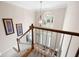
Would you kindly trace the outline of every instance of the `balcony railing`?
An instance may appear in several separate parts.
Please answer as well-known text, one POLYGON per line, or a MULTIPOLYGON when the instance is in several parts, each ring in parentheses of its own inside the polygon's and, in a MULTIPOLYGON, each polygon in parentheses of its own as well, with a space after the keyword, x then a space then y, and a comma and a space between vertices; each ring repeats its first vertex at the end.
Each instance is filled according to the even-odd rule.
POLYGON ((65 57, 67 57, 68 53, 71 43, 71 41, 75 39, 74 37, 79 38, 79 33, 67 31, 52 29, 45 28, 33 26, 33 23, 29 28, 21 37, 17 38, 17 44, 18 48, 17 52, 22 56, 29 56, 29 54, 33 51, 37 52, 37 54, 42 56, 49 57, 49 56, 52 57, 60 57, 61 56, 63 41, 64 39, 68 39, 69 41, 67 49, 65 52, 65 57))

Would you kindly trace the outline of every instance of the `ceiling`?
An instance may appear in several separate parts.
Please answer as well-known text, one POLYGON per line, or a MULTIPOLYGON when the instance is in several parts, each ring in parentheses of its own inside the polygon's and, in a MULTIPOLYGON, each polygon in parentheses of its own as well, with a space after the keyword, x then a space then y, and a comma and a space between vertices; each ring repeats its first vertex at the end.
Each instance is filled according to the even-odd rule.
MULTIPOLYGON (((22 7, 23 8, 29 9, 32 10, 39 10, 41 6, 40 1, 4 1, 7 3, 11 4, 22 7)), ((67 3, 66 1, 42 1, 42 9, 44 10, 57 8, 62 7, 66 7, 67 3)))

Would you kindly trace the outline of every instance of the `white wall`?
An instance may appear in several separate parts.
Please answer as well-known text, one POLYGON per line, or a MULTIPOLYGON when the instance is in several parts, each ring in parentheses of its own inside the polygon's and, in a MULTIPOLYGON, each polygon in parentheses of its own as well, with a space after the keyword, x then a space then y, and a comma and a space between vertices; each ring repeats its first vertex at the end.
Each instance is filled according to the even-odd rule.
POLYGON ((1 54, 5 52, 9 49, 15 46, 17 46, 16 43, 17 33, 16 32, 16 28, 15 24, 20 23, 22 23, 23 27, 23 32, 25 32, 33 22, 34 20, 34 12, 29 10, 26 10, 22 8, 15 6, 2 2, 0 2, 0 52, 1 54), (2 18, 12 18, 13 20, 13 24, 15 33, 10 35, 6 35, 5 32, 3 23, 2 18))
MULTIPOLYGON (((75 32, 79 32, 79 25, 78 27, 79 23, 79 2, 69 2, 67 8, 66 14, 63 27, 63 30, 75 32)), ((70 47, 68 53, 67 57, 68 56, 73 57, 73 55, 74 57, 77 50, 79 47, 79 37, 73 37, 72 41, 71 42, 70 47)), ((62 48, 62 52, 61 56, 65 56, 66 51, 68 46, 69 40, 69 36, 66 37, 65 35, 65 37, 62 48)))
MULTIPOLYGON (((62 29, 64 20, 65 12, 66 8, 59 8, 51 10, 43 11, 42 16, 50 15, 53 16, 54 20, 53 18, 53 22, 54 23, 50 24, 54 26, 51 28, 56 29, 62 29)), ((35 20, 36 22, 34 23, 38 24, 39 18, 39 14, 41 13, 37 12, 36 11, 36 16, 35 20)))

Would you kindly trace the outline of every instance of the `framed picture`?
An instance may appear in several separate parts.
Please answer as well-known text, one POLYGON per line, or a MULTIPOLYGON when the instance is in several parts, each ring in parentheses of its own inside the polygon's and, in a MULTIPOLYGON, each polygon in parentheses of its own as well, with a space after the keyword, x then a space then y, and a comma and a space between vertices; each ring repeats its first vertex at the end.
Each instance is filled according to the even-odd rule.
POLYGON ((5 30, 6 35, 13 34, 14 32, 13 22, 11 18, 3 18, 3 22, 5 30))
POLYGON ((18 24, 16 24, 17 36, 19 36, 23 34, 22 24, 20 23, 18 24))

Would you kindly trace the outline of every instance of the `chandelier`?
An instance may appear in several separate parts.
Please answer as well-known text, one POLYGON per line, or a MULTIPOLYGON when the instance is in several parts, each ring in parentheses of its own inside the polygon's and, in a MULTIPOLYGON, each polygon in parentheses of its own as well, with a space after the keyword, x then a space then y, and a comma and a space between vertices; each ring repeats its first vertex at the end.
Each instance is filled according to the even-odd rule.
POLYGON ((40 1, 40 12, 39 23, 41 27, 42 21, 42 1, 40 1))

